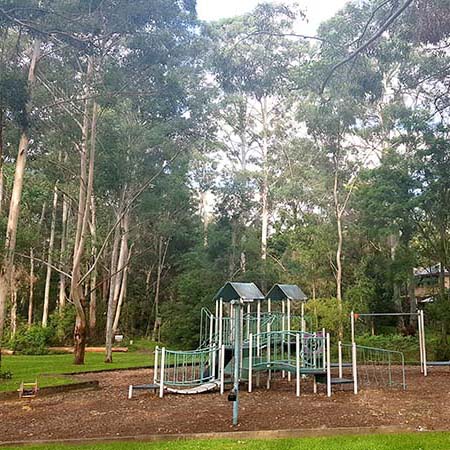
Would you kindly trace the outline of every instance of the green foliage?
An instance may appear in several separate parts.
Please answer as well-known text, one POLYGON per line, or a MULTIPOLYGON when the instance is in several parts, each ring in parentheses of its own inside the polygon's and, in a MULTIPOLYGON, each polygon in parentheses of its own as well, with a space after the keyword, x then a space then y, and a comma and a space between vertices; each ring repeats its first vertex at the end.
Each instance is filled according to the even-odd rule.
POLYGON ((31 327, 23 326, 18 329, 16 334, 11 338, 10 343, 11 349, 18 353, 26 355, 43 355, 48 353, 48 347, 54 336, 54 330, 50 327, 44 328, 39 325, 32 325, 31 327))
POLYGON ((324 328, 335 336, 337 337, 341 323, 348 328, 348 319, 351 309, 348 302, 343 302, 342 307, 342 311, 340 311, 339 303, 336 298, 320 298, 322 299, 309 300, 306 304, 305 312, 312 320, 313 329, 318 330, 324 328))
POLYGON ((11 380, 13 375, 11 371, 7 370, 0 370, 0 380, 11 380))
POLYGON ((73 326, 75 318, 75 308, 69 304, 64 308, 62 312, 55 311, 50 315, 48 328, 52 328, 52 339, 50 343, 54 345, 66 345, 72 343, 73 335, 73 326))

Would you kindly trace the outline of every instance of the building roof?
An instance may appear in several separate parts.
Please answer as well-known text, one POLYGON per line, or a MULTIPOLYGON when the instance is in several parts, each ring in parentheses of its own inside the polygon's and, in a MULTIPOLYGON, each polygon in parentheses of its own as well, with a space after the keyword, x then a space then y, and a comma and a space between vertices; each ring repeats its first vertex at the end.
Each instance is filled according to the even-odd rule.
POLYGON ((234 282, 227 282, 216 294, 214 297, 214 300, 221 299, 226 302, 229 302, 233 300, 239 300, 241 299, 245 301, 262 300, 265 298, 264 295, 254 283, 234 282))
MULTIPOLYGON (((438 276, 440 272, 441 268, 441 266, 439 262, 438 264, 431 266, 427 267, 423 267, 414 269, 414 275, 417 277, 438 276)), ((444 268, 444 272, 445 276, 450 274, 448 270, 449 269, 444 268)))
POLYGON ((291 300, 307 301, 307 296, 303 292, 297 285, 281 284, 275 284, 266 296, 266 299, 270 299, 273 301, 280 301, 288 299, 291 300))

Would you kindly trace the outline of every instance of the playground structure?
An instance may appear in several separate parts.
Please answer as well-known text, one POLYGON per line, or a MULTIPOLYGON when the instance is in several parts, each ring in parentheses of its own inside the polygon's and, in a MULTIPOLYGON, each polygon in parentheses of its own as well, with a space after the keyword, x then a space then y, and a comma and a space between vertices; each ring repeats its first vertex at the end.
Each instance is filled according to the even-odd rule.
MULTIPOLYGON (((226 386, 232 386, 227 398, 233 402, 233 424, 237 424, 240 382, 245 382, 249 393, 264 383, 269 390, 276 374, 290 381, 295 381, 295 395, 300 397, 302 380, 312 376, 313 392, 317 393, 319 384, 324 384, 327 397, 332 396, 332 385, 352 385, 355 395, 361 385, 399 387, 406 389, 405 366, 404 356, 401 352, 358 345, 355 340, 355 320, 362 315, 351 314, 352 344, 337 343, 337 361, 332 364, 330 334, 325 330, 307 331, 309 321, 304 308, 307 298, 297 285, 275 284, 265 297, 254 283, 227 282, 215 296, 215 308, 214 313, 203 307, 201 313, 199 348, 189 351, 178 351, 156 347, 153 384, 129 387, 129 399, 133 394, 133 389, 153 389, 162 398, 165 393, 191 395, 217 390, 224 394, 226 386)), ((421 368, 426 371, 426 360, 423 313, 418 311, 421 368)))

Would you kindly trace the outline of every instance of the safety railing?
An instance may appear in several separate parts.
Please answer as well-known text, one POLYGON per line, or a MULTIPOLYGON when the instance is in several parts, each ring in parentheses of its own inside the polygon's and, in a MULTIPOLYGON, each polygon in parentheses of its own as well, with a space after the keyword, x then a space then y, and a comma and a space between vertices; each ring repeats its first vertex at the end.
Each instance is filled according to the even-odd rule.
POLYGON ((163 386, 177 386, 182 387, 198 385, 213 381, 217 378, 217 373, 218 352, 216 347, 186 351, 177 351, 156 347, 155 352, 154 383, 163 386))

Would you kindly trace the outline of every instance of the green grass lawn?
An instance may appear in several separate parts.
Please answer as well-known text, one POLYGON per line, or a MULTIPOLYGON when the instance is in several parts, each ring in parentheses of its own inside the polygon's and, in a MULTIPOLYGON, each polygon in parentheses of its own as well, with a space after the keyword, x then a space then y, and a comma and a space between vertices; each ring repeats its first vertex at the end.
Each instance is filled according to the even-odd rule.
POLYGON ((61 354, 34 356, 15 355, 13 356, 2 356, 2 370, 12 372, 13 376, 12 380, 0 380, 0 391, 8 391, 17 389, 22 381, 28 382, 32 382, 37 378, 40 387, 61 385, 74 382, 74 379, 69 376, 62 376, 63 373, 94 371, 110 369, 128 368, 153 365, 153 355, 149 348, 145 351, 136 351, 124 353, 113 353, 113 364, 104 364, 104 353, 86 353, 85 365, 73 365, 73 354, 61 354))
MULTIPOLYGON (((26 450, 56 450, 60 449, 69 450, 73 449, 88 450, 92 449, 101 450, 207 450, 211 449, 226 450, 336 450, 448 450, 450 446, 450 433, 416 433, 414 434, 382 435, 356 436, 346 436, 319 438, 285 439, 273 440, 225 440, 181 441, 150 443, 132 443, 120 442, 108 444, 90 444, 77 446, 56 444, 58 445, 26 446, 26 450)), ((20 447, 3 447, 11 450, 20 447)))

